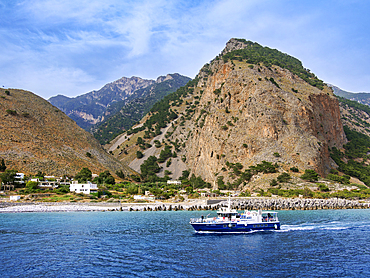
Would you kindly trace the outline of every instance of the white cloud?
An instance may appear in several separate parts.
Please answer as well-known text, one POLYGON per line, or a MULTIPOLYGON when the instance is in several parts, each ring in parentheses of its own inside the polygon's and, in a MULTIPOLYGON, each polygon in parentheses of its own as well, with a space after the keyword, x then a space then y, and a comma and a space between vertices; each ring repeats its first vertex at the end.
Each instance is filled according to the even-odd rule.
POLYGON ((135 75, 153 79, 160 75, 175 72, 194 77, 202 65, 214 58, 220 52, 231 37, 245 38, 282 51, 296 57, 321 78, 328 82, 340 81, 350 90, 367 90, 369 79, 364 73, 367 69, 369 39, 364 32, 368 26, 358 15, 356 19, 350 18, 356 9, 352 6, 365 5, 357 1, 348 6, 345 2, 335 5, 325 1, 311 5, 303 2, 295 3, 288 1, 245 1, 241 0, 211 1, 191 1, 179 0, 175 1, 155 0, 128 1, 112 0, 103 1, 97 0, 42 0, 10 2, 0 1, 0 7, 4 8, 3 20, 0 26, 0 75, 9 86, 20 86, 43 95, 62 93, 68 95, 85 93, 89 88, 95 89, 116 78, 135 75))

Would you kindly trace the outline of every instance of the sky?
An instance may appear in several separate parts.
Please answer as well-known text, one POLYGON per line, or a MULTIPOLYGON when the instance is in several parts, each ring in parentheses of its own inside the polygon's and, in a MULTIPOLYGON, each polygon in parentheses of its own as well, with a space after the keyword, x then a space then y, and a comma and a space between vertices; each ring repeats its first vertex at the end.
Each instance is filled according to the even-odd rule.
POLYGON ((16 88, 28 90, 46 99, 59 94, 71 97, 99 89, 108 83, 123 77, 137 76, 147 79, 155 79, 159 76, 171 73, 178 73, 194 78, 202 66, 220 53, 230 38, 243 38, 281 51, 297 58, 323 81, 337 86, 344 90, 352 92, 370 92, 370 1, 342 0, 333 1, 271 0, 200 0, 196 1, 186 0, 132 0, 0 0, 0 86, 6 88, 16 88))

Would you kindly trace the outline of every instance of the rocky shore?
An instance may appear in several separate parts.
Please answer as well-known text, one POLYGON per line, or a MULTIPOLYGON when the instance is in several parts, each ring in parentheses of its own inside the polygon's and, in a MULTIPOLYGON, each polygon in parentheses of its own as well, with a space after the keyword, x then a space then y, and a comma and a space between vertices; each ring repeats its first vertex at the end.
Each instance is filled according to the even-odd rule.
MULTIPOLYGON (((62 212, 85 211, 153 211, 202 210, 217 210, 218 208, 227 204, 227 200, 214 199, 216 200, 193 200, 189 202, 177 203, 121 203, 41 203, 24 203, 0 202, 0 213, 38 212, 62 212)), ((255 210, 259 209, 268 210, 310 210, 333 209, 366 209, 370 208, 370 202, 361 202, 357 200, 333 199, 310 199, 296 198, 292 199, 286 198, 238 198, 231 201, 232 207, 239 210, 255 210)))

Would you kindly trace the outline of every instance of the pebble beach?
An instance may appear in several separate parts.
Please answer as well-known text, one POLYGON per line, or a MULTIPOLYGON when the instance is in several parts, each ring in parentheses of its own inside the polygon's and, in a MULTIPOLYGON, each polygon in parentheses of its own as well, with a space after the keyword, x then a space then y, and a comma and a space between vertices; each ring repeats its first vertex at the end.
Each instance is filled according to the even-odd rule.
MULTIPOLYGON (((192 200, 187 202, 177 203, 158 202, 154 203, 110 203, 106 202, 96 203, 53 203, 35 202, 31 203, 13 202, 0 202, 0 213, 44 212, 63 212, 86 211, 146 211, 197 210, 214 210, 228 203, 225 199, 221 200, 214 200, 192 200)), ((365 209, 370 208, 370 202, 361 202, 357 200, 333 199, 315 199, 293 198, 240 198, 232 200, 232 207, 239 210, 255 210, 259 209, 268 210, 310 210, 333 209, 365 209)))

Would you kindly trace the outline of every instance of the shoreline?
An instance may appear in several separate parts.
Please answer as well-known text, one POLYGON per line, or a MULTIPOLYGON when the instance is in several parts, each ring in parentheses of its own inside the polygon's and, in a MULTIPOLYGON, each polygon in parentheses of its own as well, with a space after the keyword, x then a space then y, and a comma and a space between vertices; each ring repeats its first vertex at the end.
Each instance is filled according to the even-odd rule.
MULTIPOLYGON (((71 212, 94 211, 174 211, 183 210, 187 211, 202 210, 216 210, 223 205, 227 205, 227 200, 223 199, 209 199, 205 200, 192 200, 187 202, 175 203, 166 202, 146 203, 121 203, 117 202, 113 203, 104 202, 98 203, 78 203, 62 202, 58 203, 32 202, 0 202, 0 213, 13 213, 36 212, 71 212)), ((233 209, 242 210, 256 210, 260 209, 265 210, 313 210, 336 209, 370 209, 370 202, 361 202, 357 200, 335 199, 314 199, 292 198, 275 198, 253 197, 247 197, 245 198, 235 198, 231 200, 233 209)))

